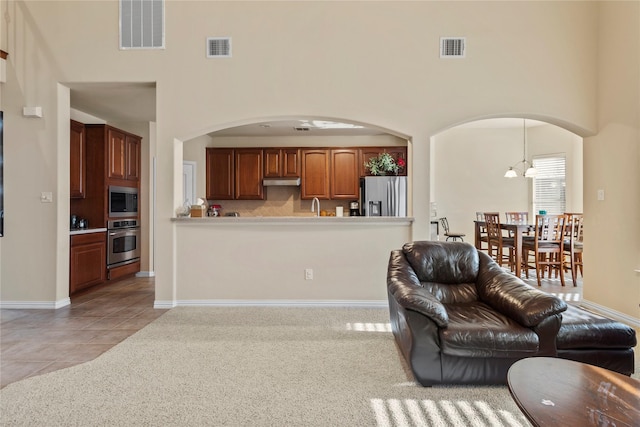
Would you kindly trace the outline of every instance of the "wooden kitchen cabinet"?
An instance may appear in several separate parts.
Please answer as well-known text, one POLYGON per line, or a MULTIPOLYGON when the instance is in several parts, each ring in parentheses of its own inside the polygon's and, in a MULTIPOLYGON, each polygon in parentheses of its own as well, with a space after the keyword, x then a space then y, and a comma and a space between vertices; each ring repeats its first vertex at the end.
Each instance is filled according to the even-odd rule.
POLYGON ((206 148, 206 198, 209 200, 233 200, 235 194, 234 189, 235 165, 234 150, 230 148, 206 148))
POLYGON ((71 120, 70 127, 70 198, 84 198, 86 195, 86 140, 84 124, 71 120))
POLYGON ((359 198, 359 170, 358 166, 359 158, 359 150, 355 149, 346 148, 344 149, 330 149, 331 160, 330 171, 330 195, 331 199, 343 200, 346 199, 351 200, 359 198))
POLYGON ((96 232, 71 236, 70 253, 70 275, 69 294, 71 295, 80 290, 102 283, 106 280, 106 232, 96 232))
POLYGON ((301 149, 301 199, 311 199, 315 197, 319 199, 330 199, 330 151, 326 149, 301 149))
POLYGON ((300 177, 300 149, 296 148, 268 148, 264 150, 264 178, 298 177, 300 177))
POLYGON ((138 182, 140 178, 141 152, 141 138, 127 134, 125 137, 125 178, 126 180, 138 182))
POLYGON ((108 144, 108 178, 115 179, 138 182, 140 177, 140 160, 141 140, 139 137, 132 135, 111 127, 109 127, 107 132, 108 144))
MULTIPOLYGON (((109 216, 108 195, 108 186, 118 186, 140 188, 140 171, 142 138, 138 136, 105 124, 84 124, 84 133, 86 145, 86 181, 84 198, 71 198, 70 203, 71 213, 87 219, 91 227, 101 228, 106 227, 109 216)), ((137 196, 141 197, 140 191, 137 196)))
POLYGON ((223 148, 214 148, 208 147, 206 151, 206 196, 208 200, 260 200, 264 199, 264 191, 262 183, 263 175, 263 150, 259 148, 245 148, 241 149, 223 148))
POLYGON ((109 127, 107 130, 108 146, 108 173, 107 177, 110 179, 125 179, 126 171, 125 169, 126 165, 125 161, 126 153, 125 133, 117 129, 109 127))
POLYGON ((262 149, 250 148, 244 149, 235 149, 235 199, 242 200, 260 200, 264 199, 264 188, 262 183, 263 175, 263 153, 262 149))

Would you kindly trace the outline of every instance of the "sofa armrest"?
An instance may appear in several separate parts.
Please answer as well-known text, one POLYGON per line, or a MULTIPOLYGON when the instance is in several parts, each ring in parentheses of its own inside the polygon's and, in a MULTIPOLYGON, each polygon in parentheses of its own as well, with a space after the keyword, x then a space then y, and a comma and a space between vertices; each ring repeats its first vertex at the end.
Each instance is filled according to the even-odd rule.
POLYGON ((519 278, 502 270, 487 254, 480 252, 480 268, 477 286, 479 298, 500 312, 515 320, 522 325, 528 327, 535 327, 549 317, 559 314, 567 309, 567 303, 556 297, 529 286, 519 278))
POLYGON ((394 298, 399 305, 406 309, 418 312, 428 317, 432 320, 440 327, 447 327, 449 319, 444 305, 432 294, 421 285, 419 280, 414 271, 407 261, 402 251, 398 250, 393 250, 391 254, 389 261, 387 277, 387 285, 389 294, 394 298))

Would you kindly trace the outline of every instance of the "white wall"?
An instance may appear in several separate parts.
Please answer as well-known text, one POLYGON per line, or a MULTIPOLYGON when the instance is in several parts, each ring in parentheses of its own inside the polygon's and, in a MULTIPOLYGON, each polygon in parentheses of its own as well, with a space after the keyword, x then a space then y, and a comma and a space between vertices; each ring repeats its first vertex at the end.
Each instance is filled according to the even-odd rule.
POLYGON ((633 271, 640 268, 640 44, 640 2, 603 2, 599 4, 600 50, 598 92, 598 135, 585 139, 584 151, 585 161, 584 201, 585 205, 585 231, 584 244, 585 281, 584 299, 598 308, 607 307, 625 313, 636 320, 640 319, 640 273, 633 271), (601 189, 605 191, 605 200, 597 200, 597 192, 601 189), (625 44, 619 44, 618 40, 625 40, 625 44))

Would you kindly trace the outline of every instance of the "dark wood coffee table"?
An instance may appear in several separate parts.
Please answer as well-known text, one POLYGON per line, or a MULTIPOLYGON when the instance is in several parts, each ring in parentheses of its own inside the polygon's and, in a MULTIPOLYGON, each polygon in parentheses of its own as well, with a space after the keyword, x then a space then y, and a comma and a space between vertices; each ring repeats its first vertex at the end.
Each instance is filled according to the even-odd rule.
POLYGON ((601 426, 605 427, 640 426, 640 381, 602 368, 582 363, 557 358, 537 357, 520 360, 512 365, 508 372, 508 384, 509 390, 516 403, 531 423, 537 426, 601 426))

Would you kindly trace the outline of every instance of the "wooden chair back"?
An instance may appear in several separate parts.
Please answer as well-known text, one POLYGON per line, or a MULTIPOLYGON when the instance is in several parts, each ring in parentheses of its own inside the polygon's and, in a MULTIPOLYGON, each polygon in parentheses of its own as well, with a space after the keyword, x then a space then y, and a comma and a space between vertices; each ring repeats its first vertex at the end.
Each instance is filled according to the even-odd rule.
POLYGON ((513 271, 516 262, 513 251, 513 239, 507 239, 503 237, 503 232, 500 226, 499 213, 497 212, 486 212, 484 215, 487 228, 488 249, 488 253, 501 267, 505 261, 512 271, 513 271), (507 253, 505 253, 505 249, 507 249, 507 253))
POLYGON ((524 252, 523 263, 528 278, 528 271, 531 266, 529 263, 529 252, 531 251, 534 258, 538 286, 541 286, 541 277, 543 270, 549 268, 549 275, 552 269, 559 272, 561 285, 565 286, 564 273, 564 256, 563 256, 565 232, 565 221, 566 217, 563 213, 562 215, 536 215, 535 228, 535 234, 533 242, 527 241, 523 241, 523 250, 524 252))
POLYGON ((502 231, 500 227, 499 213, 495 212, 488 212, 484 214, 486 226, 488 241, 497 245, 502 245, 502 231))
POLYGON ((566 218, 565 231, 565 238, 568 239, 571 245, 574 246, 575 243, 582 243, 583 239, 583 226, 584 218, 582 213, 565 213, 566 218))
POLYGON ((506 223, 513 224, 527 224, 528 222, 528 212, 505 212, 506 222, 506 223))
POLYGON ((535 240, 537 246, 543 244, 548 247, 550 244, 557 245, 561 249, 564 238, 565 226, 565 215, 536 215, 535 234, 535 240))

